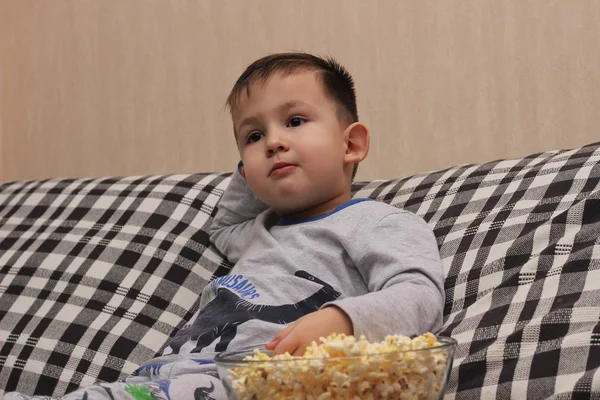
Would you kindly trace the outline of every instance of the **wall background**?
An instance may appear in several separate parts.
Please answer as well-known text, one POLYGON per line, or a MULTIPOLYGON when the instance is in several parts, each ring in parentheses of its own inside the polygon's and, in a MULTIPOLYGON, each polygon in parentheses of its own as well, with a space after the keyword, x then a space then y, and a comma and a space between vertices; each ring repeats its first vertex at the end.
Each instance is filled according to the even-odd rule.
POLYGON ((371 153, 359 170, 358 179, 391 178, 468 162, 478 162, 551 149, 572 147, 600 140, 600 2, 535 0, 473 1, 251 0, 1 0, 0 11, 0 180, 67 176, 71 177, 190 172, 229 171, 239 159, 233 143, 230 120, 222 105, 232 85, 247 63, 271 52, 301 50, 335 56, 356 78, 360 118, 372 129, 371 153))

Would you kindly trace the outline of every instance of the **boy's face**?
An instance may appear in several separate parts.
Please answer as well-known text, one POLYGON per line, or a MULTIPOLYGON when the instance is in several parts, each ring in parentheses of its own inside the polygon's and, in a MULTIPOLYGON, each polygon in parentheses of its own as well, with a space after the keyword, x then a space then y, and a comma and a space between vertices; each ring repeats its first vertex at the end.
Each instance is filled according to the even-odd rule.
POLYGON ((352 165, 345 161, 346 145, 345 128, 339 120, 336 105, 325 93, 315 71, 300 71, 289 75, 275 74, 264 83, 255 84, 250 87, 250 96, 243 94, 231 110, 238 146, 244 166, 243 173, 255 196, 280 214, 304 217, 330 211, 350 198, 350 179, 352 165))

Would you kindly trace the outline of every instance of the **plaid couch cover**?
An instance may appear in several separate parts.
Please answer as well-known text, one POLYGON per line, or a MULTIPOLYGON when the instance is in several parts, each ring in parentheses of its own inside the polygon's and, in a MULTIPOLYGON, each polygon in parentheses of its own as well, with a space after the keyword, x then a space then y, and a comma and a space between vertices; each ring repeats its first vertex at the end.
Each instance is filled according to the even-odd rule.
MULTIPOLYGON (((60 180, 7 183, 0 187, 0 389, 57 395, 97 380, 113 380, 131 372, 138 364, 160 352, 166 341, 193 312, 203 285, 214 276, 226 273, 230 266, 209 244, 206 230, 223 189, 228 185, 227 173, 92 180, 60 180)), ((354 183, 354 197, 371 197, 414 212, 427 220, 436 234, 446 274, 445 323, 441 333, 458 339, 458 347, 447 391, 447 399, 511 398, 560 399, 600 397, 600 164, 600 143, 579 148, 541 153, 517 159, 462 166, 397 180, 354 183)))
POLYGON ((600 143, 573 150, 548 152, 512 160, 503 160, 482 165, 467 165, 397 181, 357 184, 357 196, 370 196, 406 209, 424 217, 434 229, 446 274, 445 322, 441 333, 455 338, 459 342, 445 398, 452 399, 524 398, 543 399, 600 398, 600 143))
POLYGON ((18 391, 23 393, 58 396, 98 381, 115 381, 131 373, 145 361, 159 354, 170 336, 192 316, 203 287, 213 276, 225 274, 230 266, 211 248, 206 230, 214 211, 214 207, 228 183, 228 176, 211 174, 120 178, 89 180, 46 180, 0 184, 0 398, 3 391, 18 391))

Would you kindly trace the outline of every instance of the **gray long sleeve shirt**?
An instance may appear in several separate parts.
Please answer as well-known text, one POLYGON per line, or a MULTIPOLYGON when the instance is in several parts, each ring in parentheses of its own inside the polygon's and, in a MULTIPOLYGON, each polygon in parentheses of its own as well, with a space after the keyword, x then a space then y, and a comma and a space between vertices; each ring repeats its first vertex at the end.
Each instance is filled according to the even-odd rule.
POLYGON ((364 335, 371 341, 378 341, 388 334, 412 335, 437 330, 441 326, 444 297, 442 268, 434 235, 426 223, 416 215, 383 203, 367 199, 355 199, 324 215, 301 220, 282 219, 256 199, 237 170, 221 201, 211 229, 211 241, 235 266, 229 275, 215 280, 203 290, 199 311, 192 323, 180 331, 170 345, 172 352, 216 352, 231 348, 254 346, 269 342, 284 326, 304 315, 333 304, 345 311, 352 321, 355 336, 364 335))

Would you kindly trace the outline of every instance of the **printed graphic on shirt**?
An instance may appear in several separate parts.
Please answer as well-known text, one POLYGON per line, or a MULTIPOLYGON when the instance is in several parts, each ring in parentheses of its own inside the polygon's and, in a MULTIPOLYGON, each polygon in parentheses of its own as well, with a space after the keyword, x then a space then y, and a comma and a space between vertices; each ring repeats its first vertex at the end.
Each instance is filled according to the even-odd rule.
POLYGON ((234 292, 240 295, 241 299, 252 299, 256 298, 260 296, 255 287, 248 279, 245 279, 243 275, 239 274, 232 274, 234 275, 229 275, 218 278, 212 281, 211 288, 215 293, 219 287, 225 287, 230 288, 234 292))
POLYGON ((217 352, 225 351, 230 342, 236 337, 238 326, 250 320, 259 320, 272 323, 283 324, 290 323, 311 312, 319 310, 325 303, 336 300, 341 294, 330 285, 305 271, 297 271, 294 275, 299 278, 305 279, 323 285, 320 289, 305 299, 293 304, 286 304, 277 306, 260 304, 254 304, 242 298, 229 288, 222 286, 218 287, 216 297, 201 310, 193 324, 180 330, 171 341, 170 346, 174 354, 179 354, 182 346, 190 340, 196 342, 196 346, 191 353, 200 352, 220 337, 220 339, 215 348, 217 352))
POLYGON ((194 400, 213 400, 215 399, 209 395, 214 391, 214 385, 211 381, 210 383, 210 387, 197 387, 194 393, 194 400))

